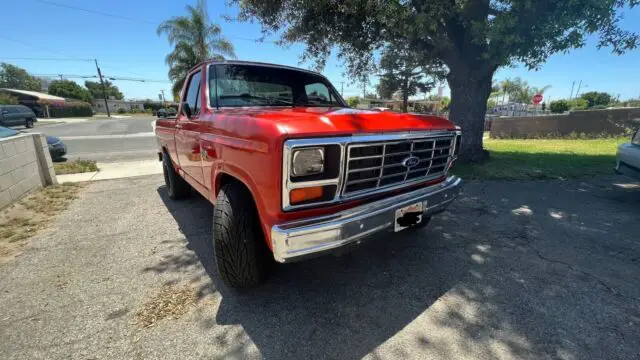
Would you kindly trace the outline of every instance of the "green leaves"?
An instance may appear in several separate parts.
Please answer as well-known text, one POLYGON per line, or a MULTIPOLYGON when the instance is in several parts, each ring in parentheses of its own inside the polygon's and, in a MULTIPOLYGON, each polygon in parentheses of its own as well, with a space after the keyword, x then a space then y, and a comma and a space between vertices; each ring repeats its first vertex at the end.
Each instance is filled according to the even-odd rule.
POLYGON ((91 103, 92 95, 90 91, 82 87, 75 82, 71 80, 54 80, 49 84, 48 91, 51 95, 80 100, 86 102, 91 103))
POLYGON ((35 91, 42 91, 42 81, 40 78, 30 75, 26 70, 14 65, 6 63, 2 63, 0 66, 0 88, 8 88, 35 91))
POLYGON ((174 45, 174 50, 168 54, 165 60, 170 69, 168 74, 173 83, 172 90, 174 97, 178 96, 189 70, 201 62, 211 58, 222 59, 226 56, 236 58, 233 44, 223 37, 220 26, 210 21, 206 9, 206 1, 200 0, 196 6, 186 6, 187 16, 176 16, 160 24, 156 31, 158 35, 166 34, 170 45, 174 45))

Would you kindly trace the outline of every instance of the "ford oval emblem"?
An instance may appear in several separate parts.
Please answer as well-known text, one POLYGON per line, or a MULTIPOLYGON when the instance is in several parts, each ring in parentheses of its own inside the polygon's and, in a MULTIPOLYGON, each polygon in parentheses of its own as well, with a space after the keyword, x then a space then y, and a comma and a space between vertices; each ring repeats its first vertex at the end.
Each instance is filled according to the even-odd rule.
POLYGON ((419 164, 420 160, 419 158, 414 156, 410 156, 403 160, 402 164, 406 167, 409 168, 413 167, 419 164))

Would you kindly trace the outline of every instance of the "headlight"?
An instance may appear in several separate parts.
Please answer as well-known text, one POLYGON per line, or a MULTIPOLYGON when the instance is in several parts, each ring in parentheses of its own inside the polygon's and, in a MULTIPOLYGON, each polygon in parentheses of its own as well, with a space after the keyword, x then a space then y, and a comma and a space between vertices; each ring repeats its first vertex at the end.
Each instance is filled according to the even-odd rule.
POLYGON ((320 147, 316 147, 312 148, 307 148, 293 151, 292 160, 292 176, 296 177, 303 176, 307 176, 321 174, 324 170, 324 149, 320 147))

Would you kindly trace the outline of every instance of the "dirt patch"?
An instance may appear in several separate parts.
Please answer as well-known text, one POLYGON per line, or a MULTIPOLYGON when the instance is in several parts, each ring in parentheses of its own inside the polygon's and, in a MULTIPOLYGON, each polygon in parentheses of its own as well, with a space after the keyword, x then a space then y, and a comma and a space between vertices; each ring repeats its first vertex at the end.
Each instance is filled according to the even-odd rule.
POLYGON ((164 319, 176 319, 188 312, 189 308, 195 304, 197 296, 195 289, 189 286, 170 286, 165 286, 148 301, 140 310, 135 313, 134 324, 144 328, 148 328, 154 326, 160 321, 164 319))
POLYGON ((78 192, 82 186, 78 184, 61 184, 47 187, 34 192, 0 212, 0 264, 8 262, 16 256, 25 244, 26 240, 48 225, 55 215, 66 209, 73 200, 77 198, 78 192))

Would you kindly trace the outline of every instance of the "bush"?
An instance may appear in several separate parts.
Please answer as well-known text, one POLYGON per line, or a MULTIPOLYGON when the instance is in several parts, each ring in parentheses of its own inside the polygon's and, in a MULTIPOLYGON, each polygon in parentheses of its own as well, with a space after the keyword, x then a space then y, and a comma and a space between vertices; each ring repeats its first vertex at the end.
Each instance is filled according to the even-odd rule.
POLYGON ((565 100, 559 100, 555 101, 552 101, 550 105, 550 111, 553 113, 563 113, 569 110, 569 105, 567 101, 565 100))
POLYGON ((146 108, 144 112, 147 114, 152 115, 153 115, 153 110, 150 108, 146 108))
POLYGON ((50 117, 54 118, 67 117, 89 117, 93 116, 93 111, 90 104, 82 102, 66 102, 62 103, 57 103, 49 104, 49 113, 50 117))
POLYGON ((0 105, 14 105, 18 104, 18 98, 5 93, 0 93, 0 105))
POLYGON ((118 108, 117 111, 118 114, 125 114, 126 112, 127 111, 123 108, 118 108))
POLYGON ((569 108, 572 110, 585 110, 589 108, 589 104, 586 100, 581 98, 577 98, 572 100, 568 102, 569 108))

